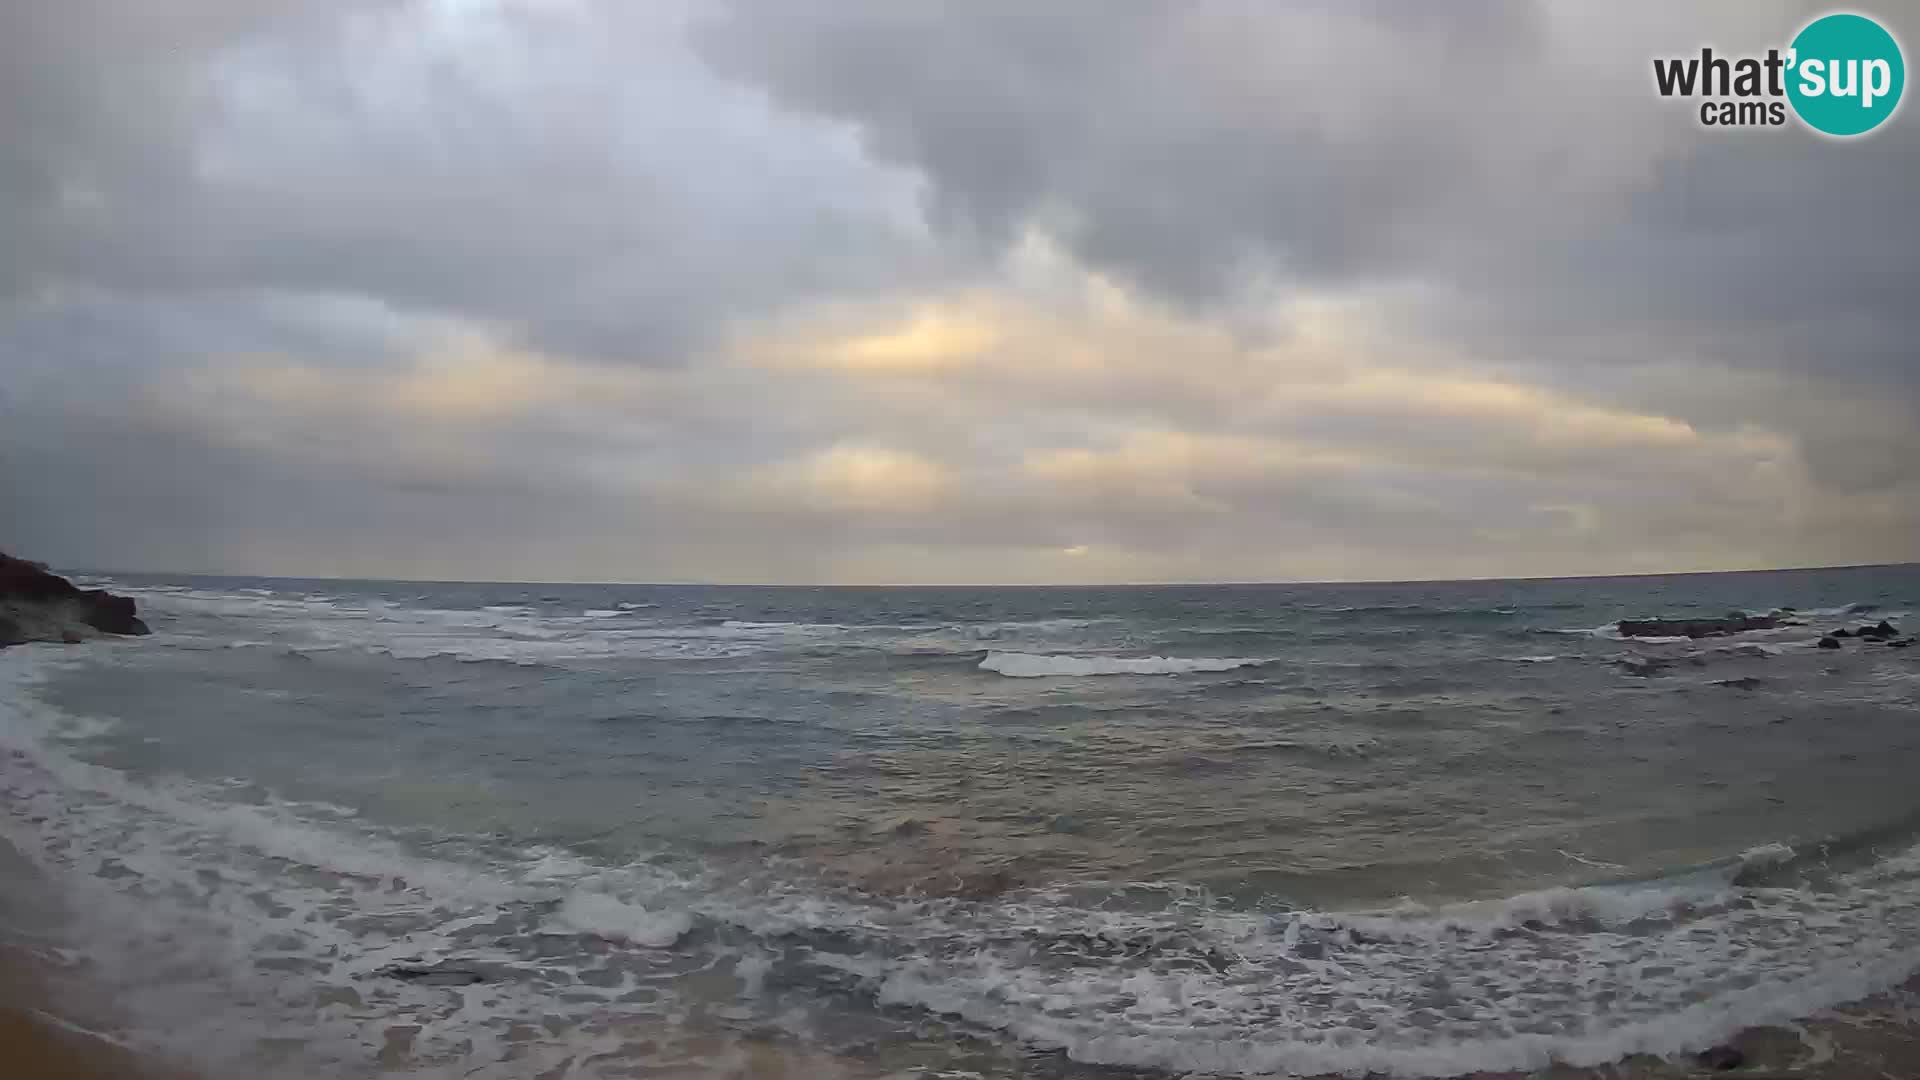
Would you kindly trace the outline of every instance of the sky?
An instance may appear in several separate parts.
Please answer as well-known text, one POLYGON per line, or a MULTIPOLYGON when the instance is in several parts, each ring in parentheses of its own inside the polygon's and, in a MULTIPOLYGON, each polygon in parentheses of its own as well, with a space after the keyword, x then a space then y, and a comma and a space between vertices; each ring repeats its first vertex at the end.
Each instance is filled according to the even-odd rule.
MULTIPOLYGON (((1909 104, 1869 137, 1833 140, 1799 127, 1716 130, 1653 90, 1652 58, 1782 47, 1821 7, 1742 0, 1717 4, 1295 0, 936 2, 929 0, 32 0, 0 5, 0 547, 63 566, 117 570, 421 579, 833 583, 1070 583, 1414 579, 1669 572, 1920 560, 1920 117, 1909 104)), ((1888 3, 1869 11, 1906 43, 1920 42, 1920 13, 1888 3)))

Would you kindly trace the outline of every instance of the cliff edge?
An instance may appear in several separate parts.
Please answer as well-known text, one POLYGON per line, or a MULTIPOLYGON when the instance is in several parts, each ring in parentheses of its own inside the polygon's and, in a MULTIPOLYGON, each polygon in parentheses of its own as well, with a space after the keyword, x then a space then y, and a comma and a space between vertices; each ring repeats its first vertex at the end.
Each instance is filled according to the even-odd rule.
POLYGON ((151 631, 136 615, 134 600, 101 590, 82 589, 38 563, 0 553, 0 646, 38 641, 74 643, 99 634, 144 635, 151 631))

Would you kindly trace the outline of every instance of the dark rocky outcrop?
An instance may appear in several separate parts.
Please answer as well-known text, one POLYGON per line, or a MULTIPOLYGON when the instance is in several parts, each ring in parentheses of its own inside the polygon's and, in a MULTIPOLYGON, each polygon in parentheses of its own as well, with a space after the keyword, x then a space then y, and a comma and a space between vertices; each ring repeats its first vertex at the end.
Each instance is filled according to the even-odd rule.
POLYGON ((1831 635, 1827 635, 1818 640, 1817 647, 1823 649, 1839 649, 1842 647, 1840 641, 1835 637, 1831 635))
POLYGON ((1737 1069, 1745 1063, 1745 1055, 1737 1048, 1727 1045, 1718 1045, 1698 1054, 1696 1060, 1704 1068, 1717 1071, 1723 1071, 1737 1069))
POLYGON ((457 987, 473 985, 489 981, 487 974, 473 968, 444 965, 427 966, 423 965, 396 964, 380 969, 375 973, 381 976, 428 986, 457 987))
POLYGON ((145 635, 151 631, 137 616, 134 600, 101 590, 81 589, 63 577, 50 572, 44 565, 0 553, 0 647, 31 641, 75 642, 96 633, 123 635, 145 635))
POLYGON ((1774 629, 1781 626, 1798 625, 1777 612, 1764 615, 1750 615, 1743 612, 1733 612, 1719 618, 1620 620, 1616 629, 1623 637, 1681 637, 1696 638, 1720 636, 1757 630, 1774 629))
POLYGON ((1870 627, 1862 627, 1855 631, 1855 637, 1871 640, 1884 640, 1897 637, 1899 633, 1898 629, 1885 619, 1870 627))

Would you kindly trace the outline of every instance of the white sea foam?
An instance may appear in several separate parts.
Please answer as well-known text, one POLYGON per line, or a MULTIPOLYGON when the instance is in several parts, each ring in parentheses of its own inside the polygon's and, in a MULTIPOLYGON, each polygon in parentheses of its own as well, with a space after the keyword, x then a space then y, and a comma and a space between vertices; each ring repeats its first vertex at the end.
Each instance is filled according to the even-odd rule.
POLYGON ((1011 652, 990 652, 978 665, 980 669, 1011 677, 1074 677, 1104 675, 1167 675, 1198 672, 1219 672, 1268 663, 1267 660, 1248 658, 1184 658, 1159 656, 1133 657, 1046 655, 1011 652))
POLYGON ((692 919, 685 911, 655 911, 621 901, 605 894, 578 890, 568 896, 555 918, 565 928, 649 948, 669 947, 692 928, 692 919))
POLYGON ((1649 919, 1674 919, 1679 912, 1732 899, 1732 871, 1711 871, 1674 881, 1624 884, 1616 886, 1557 887, 1497 899, 1433 906, 1410 903, 1378 913, 1339 913, 1302 916, 1303 924, 1319 928, 1357 931, 1366 937, 1405 941, 1426 941, 1467 937, 1490 938, 1516 929, 1584 925, 1618 928, 1649 919))
POLYGON ((636 613, 652 604, 627 604, 569 614, 541 612, 526 604, 495 604, 476 609, 435 609, 366 598, 350 601, 329 597, 268 596, 175 587, 129 590, 155 618, 173 621, 172 634, 190 633, 193 618, 212 617, 229 633, 240 627, 248 639, 303 655, 349 649, 407 660, 439 658, 535 665, 610 658, 657 659, 713 659, 743 656, 847 632, 850 628, 826 624, 733 622, 722 625, 646 622, 636 613))
POLYGON ((226 633, 240 628, 246 637, 292 650, 298 656, 345 648, 404 660, 445 659, 525 665, 561 665, 605 659, 727 659, 839 640, 857 640, 876 645, 907 641, 909 650, 971 651, 973 642, 1033 643, 1071 635, 1111 619, 1069 617, 953 624, 932 622, 859 625, 817 622, 732 619, 712 624, 648 618, 657 604, 628 602, 566 614, 541 610, 531 604, 491 604, 475 609, 439 609, 378 599, 277 593, 269 595, 174 586, 127 589, 172 635, 192 635, 195 619, 215 619, 226 633))

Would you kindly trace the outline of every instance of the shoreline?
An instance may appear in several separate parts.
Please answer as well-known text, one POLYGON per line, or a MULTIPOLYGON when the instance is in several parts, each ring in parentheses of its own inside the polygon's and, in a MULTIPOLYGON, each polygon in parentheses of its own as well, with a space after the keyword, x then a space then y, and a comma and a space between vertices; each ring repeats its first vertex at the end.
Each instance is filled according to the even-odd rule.
POLYGON ((75 1017, 89 1012, 75 1000, 94 993, 76 973, 57 970, 46 954, 54 948, 49 941, 57 938, 61 901, 52 884, 5 840, 0 838, 0 1060, 8 1080, 189 1080, 192 1074, 126 1044, 75 1017))
MULTIPOLYGON (((55 886, 4 840, 0 839, 0 1024, 0 1058, 11 1080, 205 1080, 205 1076, 114 1038, 91 1018, 111 1014, 110 988, 87 986, 83 969, 63 970, 50 960, 62 903, 55 886)), ((1920 1075, 1920 973, 1894 988, 1851 1003, 1824 1008, 1795 1022, 1746 1028, 1707 1055, 1684 1055, 1673 1060, 1637 1054, 1598 1066, 1557 1065, 1530 1071, 1456 1073, 1457 1080, 1676 1080, 1715 1076, 1770 1080, 1900 1080, 1920 1075)), ((814 1080, 824 1062, 817 1052, 798 1047, 768 1047, 745 1073, 716 1073, 740 1080, 814 1080)), ((283 1080, 304 1080, 302 1071, 273 1072, 283 1080)), ((1325 1073, 1302 1080, 1336 1080, 1325 1073)))
MULTIPOLYGON (((4 840, 0 839, 0 1004, 0 1055, 8 1080, 203 1080, 206 1076, 119 1041, 91 1018, 111 1014, 110 988, 87 986, 83 969, 67 969, 50 961, 61 917, 57 887, 4 840)), ((1637 1054, 1598 1066, 1557 1065, 1530 1071, 1460 1073, 1455 1080, 1682 1080, 1718 1076, 1756 1080, 1902 1080, 1920 1075, 1920 973, 1894 988, 1851 1003, 1825 1008, 1795 1022, 1747 1028, 1710 1052, 1667 1059, 1637 1054)), ((815 1080, 834 1059, 800 1047, 770 1046, 755 1056, 747 1071, 715 1073, 733 1080, 815 1080)), ((271 1075, 286 1080, 305 1080, 302 1071, 274 1071, 271 1075)), ((1301 1080, 1336 1080, 1324 1074, 1301 1080)))

